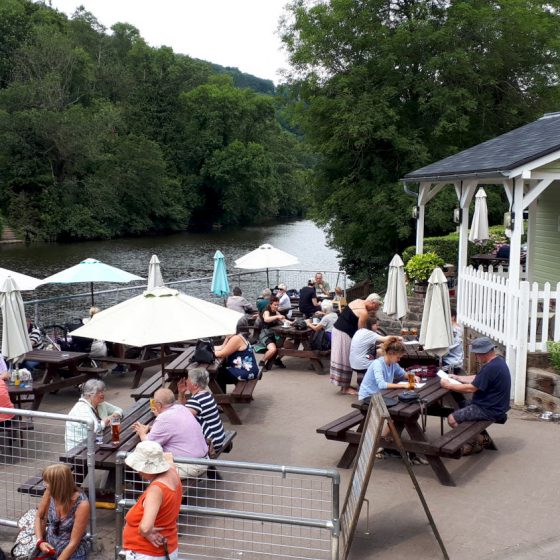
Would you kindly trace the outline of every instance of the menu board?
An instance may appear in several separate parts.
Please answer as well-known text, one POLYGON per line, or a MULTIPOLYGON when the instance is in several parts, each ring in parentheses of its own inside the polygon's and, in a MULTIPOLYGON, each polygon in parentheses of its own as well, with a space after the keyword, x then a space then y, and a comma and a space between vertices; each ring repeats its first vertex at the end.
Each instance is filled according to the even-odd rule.
POLYGON ((375 460, 376 451, 379 445, 382 430, 385 423, 389 418, 389 413, 381 395, 377 393, 372 396, 360 442, 351 481, 342 510, 340 525, 341 560, 346 560, 349 553, 351 543, 360 514, 364 498, 375 460))

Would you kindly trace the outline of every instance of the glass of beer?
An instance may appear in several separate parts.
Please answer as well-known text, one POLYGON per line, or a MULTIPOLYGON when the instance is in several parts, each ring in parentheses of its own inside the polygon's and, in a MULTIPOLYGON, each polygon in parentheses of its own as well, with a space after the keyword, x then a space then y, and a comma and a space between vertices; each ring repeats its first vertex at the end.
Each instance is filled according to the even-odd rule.
POLYGON ((407 336, 409 333, 409 331, 407 327, 403 326, 401 329, 401 336, 407 336))
POLYGON ((120 441, 120 430, 121 420, 120 416, 112 416, 111 419, 111 423, 112 445, 119 445, 120 441))
POLYGON ((410 334, 415 337, 417 336, 418 332, 416 327, 412 327, 410 330, 410 334))
POLYGON ((408 389, 410 390, 414 390, 415 386, 415 376, 414 372, 407 372, 408 380, 408 389))
POLYGON ((155 400, 154 398, 150 398, 149 401, 149 406, 152 413, 155 411, 155 400))

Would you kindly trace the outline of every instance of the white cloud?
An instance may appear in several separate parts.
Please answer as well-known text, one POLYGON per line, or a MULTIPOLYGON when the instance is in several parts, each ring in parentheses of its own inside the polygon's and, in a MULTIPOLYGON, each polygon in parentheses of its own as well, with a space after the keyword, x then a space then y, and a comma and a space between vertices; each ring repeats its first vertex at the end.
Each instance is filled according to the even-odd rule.
POLYGON ((285 54, 280 50, 281 42, 277 32, 278 24, 287 0, 51 0, 51 6, 71 16, 78 6, 83 5, 108 29, 116 22, 127 22, 138 28, 143 38, 152 46, 170 45, 175 52, 210 61, 221 65, 238 67, 242 71, 278 82, 278 69, 287 67, 285 54))

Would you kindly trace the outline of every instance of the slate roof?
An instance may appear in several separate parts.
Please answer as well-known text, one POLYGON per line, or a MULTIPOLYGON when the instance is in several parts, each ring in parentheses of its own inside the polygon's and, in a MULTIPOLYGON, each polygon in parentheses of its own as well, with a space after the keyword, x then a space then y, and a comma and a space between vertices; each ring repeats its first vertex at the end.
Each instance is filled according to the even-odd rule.
POLYGON ((547 114, 533 122, 499 136, 407 174, 404 178, 403 182, 416 182, 428 180, 437 181, 457 179, 472 177, 496 176, 505 175, 509 171, 545 155, 560 150, 560 112, 547 114))

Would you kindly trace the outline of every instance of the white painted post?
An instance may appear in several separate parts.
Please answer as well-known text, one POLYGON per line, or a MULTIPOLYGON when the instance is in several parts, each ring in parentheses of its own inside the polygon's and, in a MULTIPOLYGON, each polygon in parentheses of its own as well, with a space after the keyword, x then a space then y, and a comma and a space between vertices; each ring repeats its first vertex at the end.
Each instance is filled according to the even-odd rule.
POLYGON ((425 209, 425 204, 419 204, 418 209, 418 214, 416 228, 416 254, 422 254, 423 252, 424 231, 425 209))
POLYGON ((511 238, 509 264, 509 269, 510 289, 516 291, 519 284, 520 276, 521 239, 523 232, 523 201, 524 189, 522 180, 518 178, 514 187, 514 200, 512 209, 514 213, 514 226, 511 238))
POLYGON ((529 310, 529 298, 530 284, 527 282, 521 282, 520 286, 518 303, 519 307, 517 328, 517 338, 518 342, 514 382, 514 403, 519 406, 523 406, 525 402, 527 367, 527 341, 529 310))

